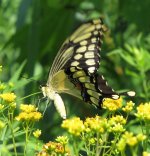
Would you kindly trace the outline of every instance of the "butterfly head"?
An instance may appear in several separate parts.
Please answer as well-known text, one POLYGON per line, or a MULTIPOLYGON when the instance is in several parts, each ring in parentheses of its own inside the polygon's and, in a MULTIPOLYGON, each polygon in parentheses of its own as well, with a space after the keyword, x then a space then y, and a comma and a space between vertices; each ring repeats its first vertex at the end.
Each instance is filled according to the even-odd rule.
POLYGON ((53 89, 52 91, 52 88, 50 86, 46 85, 41 85, 40 88, 42 92, 44 97, 48 97, 49 99, 54 100, 54 97, 55 93, 53 89))
POLYGON ((52 87, 48 85, 42 85, 44 86, 40 86, 42 92, 44 97, 46 97, 50 100, 53 100, 54 102, 54 104, 58 112, 63 119, 66 119, 66 111, 64 103, 62 99, 59 94, 55 91, 54 91, 52 87))

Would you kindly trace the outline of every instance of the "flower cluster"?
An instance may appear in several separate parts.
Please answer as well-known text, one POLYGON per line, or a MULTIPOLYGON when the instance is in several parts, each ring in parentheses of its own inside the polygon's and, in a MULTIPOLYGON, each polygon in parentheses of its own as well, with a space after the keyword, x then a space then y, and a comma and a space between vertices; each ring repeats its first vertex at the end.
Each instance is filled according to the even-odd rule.
POLYGON ((76 136, 78 136, 82 133, 80 132, 83 132, 84 128, 85 128, 82 120, 79 119, 81 118, 75 117, 71 119, 64 120, 61 126, 66 129, 68 130, 68 132, 76 136))
POLYGON ((130 145, 128 146, 132 147, 136 145, 140 142, 146 139, 146 136, 142 134, 137 134, 139 135, 134 136, 132 132, 130 132, 126 131, 122 136, 122 137, 119 141, 117 145, 119 151, 123 151, 125 149, 126 145, 130 145))
POLYGON ((95 132, 103 133, 106 129, 108 125, 107 123, 107 119, 105 118, 103 118, 99 116, 95 116, 95 118, 86 118, 85 122, 84 123, 85 131, 88 132, 94 131, 95 132))
POLYGON ((135 104, 131 101, 127 102, 126 106, 122 108, 123 111, 128 113, 128 112, 132 111, 135 104))
POLYGON ((150 102, 144 104, 140 104, 137 108, 137 113, 135 115, 140 119, 146 121, 150 121, 150 102))
POLYGON ((37 129, 37 130, 33 132, 33 134, 35 138, 39 138, 41 134, 41 130, 37 129))
POLYGON ((17 96, 13 93, 2 93, 4 94, 0 94, 0 98, 4 100, 5 101, 10 103, 15 101, 16 97, 17 96))
POLYGON ((109 126, 109 131, 112 132, 117 132, 117 133, 125 131, 126 130, 122 127, 126 124, 126 119, 121 115, 118 115, 111 117, 108 122, 109 126))
POLYGON ((68 138, 67 136, 58 136, 55 140, 63 145, 66 145, 67 144, 69 139, 68 138))
POLYGON ((21 103, 20 108, 22 111, 16 118, 16 120, 21 121, 38 121, 42 118, 42 114, 36 110, 38 109, 33 105, 29 104, 31 105, 23 104, 22 104, 21 103))
POLYGON ((38 153, 37 156, 42 156, 57 155, 63 155, 70 156, 69 152, 67 151, 69 150, 66 150, 63 144, 55 142, 50 141, 44 145, 41 152, 38 153))
POLYGON ((84 122, 78 118, 75 118, 64 120, 62 124, 62 127, 67 129, 69 133, 73 134, 74 135, 79 136, 82 132, 91 133, 103 133, 107 131, 112 132, 121 133, 119 132, 124 132, 125 130, 123 126, 126 124, 126 120, 123 116, 119 115, 114 116, 108 119, 96 115, 95 117, 87 118, 86 119, 84 122))
POLYGON ((122 98, 120 98, 116 100, 110 98, 106 98, 103 102, 103 108, 108 110, 111 111, 115 111, 121 108, 122 106, 122 98))

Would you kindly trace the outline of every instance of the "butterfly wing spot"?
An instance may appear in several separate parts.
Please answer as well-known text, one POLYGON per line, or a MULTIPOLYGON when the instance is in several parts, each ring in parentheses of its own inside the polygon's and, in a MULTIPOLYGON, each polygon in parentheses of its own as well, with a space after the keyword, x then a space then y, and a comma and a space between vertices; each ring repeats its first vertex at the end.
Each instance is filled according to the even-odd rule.
POLYGON ((84 62, 89 66, 95 65, 96 64, 94 59, 89 59, 84 62))
POLYGON ((95 45, 93 44, 89 45, 88 48, 89 52, 90 50, 94 50, 95 49, 95 45))
POLYGON ((85 40, 80 42, 80 46, 84 46, 88 44, 88 41, 85 40))
POLYGON ((133 97, 133 95, 134 97, 136 93, 133 91, 130 91, 126 92, 120 93, 120 95, 129 96, 133 97))
POLYGON ((101 29, 101 25, 99 23, 97 26, 96 24, 96 29, 101 29))
POLYGON ((92 22, 94 23, 92 24, 96 24, 95 25, 100 23, 101 24, 102 23, 101 19, 94 19, 92 22))
POLYGON ((99 99, 99 96, 97 92, 92 90, 87 90, 87 93, 91 96, 97 98, 95 99, 99 99))
POLYGON ((71 66, 78 66, 79 64, 79 62, 77 61, 75 61, 71 63, 71 66))
POLYGON ((93 97, 90 97, 91 102, 95 104, 97 106, 99 106, 99 100, 93 97))
POLYGON ((94 35, 98 35, 98 31, 94 31, 93 33, 94 35))
POLYGON ((112 95, 111 94, 112 99, 116 100, 119 99, 120 96, 116 94, 112 95))
POLYGON ((84 55, 84 57, 85 59, 90 58, 94 58, 95 57, 94 52, 86 52, 84 55))
POLYGON ((87 77, 79 77, 79 81, 82 83, 86 82, 90 82, 90 78, 86 76, 87 77))
POLYGON ((76 68, 75 67, 71 67, 70 70, 71 72, 75 72, 76 70, 76 68))
POLYGON ((83 71, 78 71, 73 74, 73 78, 81 77, 82 76, 86 76, 85 72, 82 70, 83 71))
POLYGON ((94 67, 89 67, 88 70, 89 73, 91 74, 95 72, 96 68, 94 67))
POLYGON ((91 39, 92 44, 93 43, 97 42, 98 38, 97 40, 96 37, 95 37, 91 39))
POLYGON ((86 88, 93 90, 95 90, 95 88, 94 84, 90 83, 85 82, 87 83, 84 84, 86 88))
POLYGON ((82 53, 86 51, 87 47, 85 46, 81 46, 83 47, 79 47, 76 51, 76 53, 82 53))
POLYGON ((129 91, 128 90, 127 95, 133 97, 131 96, 135 96, 136 93, 133 91, 129 91))
POLYGON ((83 56, 84 55, 78 54, 74 56, 74 59, 77 60, 81 59, 83 56))

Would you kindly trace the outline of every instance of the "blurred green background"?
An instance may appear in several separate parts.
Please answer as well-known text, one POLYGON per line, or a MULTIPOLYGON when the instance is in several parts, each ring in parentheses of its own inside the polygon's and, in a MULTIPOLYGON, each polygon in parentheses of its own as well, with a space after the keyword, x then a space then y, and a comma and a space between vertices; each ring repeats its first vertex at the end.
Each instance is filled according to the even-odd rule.
MULTIPOLYGON (((150 12, 149 8, 150 4, 149 0, 140 1, 132 0, 120 1, 122 0, 81 0, 43 0, 0 0, 0 63, 4 68, 2 77, 2 81, 7 82, 14 82, 14 90, 19 98, 39 91, 40 84, 38 81, 46 82, 49 69, 62 43, 75 29, 78 26, 85 21, 95 18, 102 17, 104 22, 108 29, 105 35, 101 54, 102 58, 102 62, 99 71, 103 74, 110 85, 117 91, 122 91, 123 89, 136 91, 136 96, 133 100, 137 104, 148 101, 150 98, 150 46, 150 12)), ((63 132, 59 127, 62 120, 59 116, 52 103, 47 109, 41 122, 37 126, 43 131, 43 139, 46 141, 63 132)), ((62 95, 67 109, 68 117, 75 115, 79 116, 83 119, 88 116, 94 116, 94 114, 102 114, 102 111, 97 110, 93 107, 75 98, 68 95, 62 95)), ((38 99, 42 97, 42 93, 40 96, 35 95, 21 102, 32 103, 38 104, 38 99)), ((40 108, 43 112, 46 106, 46 102, 40 102, 40 108)))

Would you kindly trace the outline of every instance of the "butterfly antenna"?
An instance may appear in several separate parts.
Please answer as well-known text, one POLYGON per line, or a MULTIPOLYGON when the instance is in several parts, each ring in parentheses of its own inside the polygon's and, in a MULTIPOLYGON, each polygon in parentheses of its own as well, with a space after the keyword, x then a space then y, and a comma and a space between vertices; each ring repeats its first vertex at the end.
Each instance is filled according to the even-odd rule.
POLYGON ((36 79, 38 78, 33 79, 35 78, 28 78, 24 76, 20 76, 30 82, 33 82, 31 81, 38 83, 36 84, 41 85, 41 81, 37 80, 36 79))
POLYGON ((34 95, 41 94, 41 90, 40 92, 36 92, 32 94, 25 96, 17 100, 20 100, 18 101, 23 100, 30 97, 34 95))

